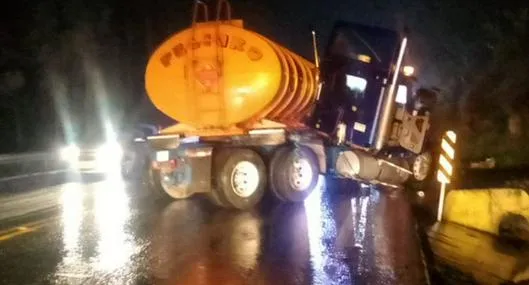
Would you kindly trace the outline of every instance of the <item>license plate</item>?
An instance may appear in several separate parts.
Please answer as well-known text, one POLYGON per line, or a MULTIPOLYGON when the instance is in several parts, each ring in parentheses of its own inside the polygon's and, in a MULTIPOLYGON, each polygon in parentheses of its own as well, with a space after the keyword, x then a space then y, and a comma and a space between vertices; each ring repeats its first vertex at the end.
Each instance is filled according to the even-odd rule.
POLYGON ((156 161, 160 162, 164 162, 169 160, 169 151, 165 150, 166 151, 157 151, 156 154, 156 161))

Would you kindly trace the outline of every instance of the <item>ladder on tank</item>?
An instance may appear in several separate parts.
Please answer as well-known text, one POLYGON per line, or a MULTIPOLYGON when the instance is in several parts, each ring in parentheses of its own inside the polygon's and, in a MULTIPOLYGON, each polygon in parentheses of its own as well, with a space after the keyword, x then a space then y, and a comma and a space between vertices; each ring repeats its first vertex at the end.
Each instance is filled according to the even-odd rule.
POLYGON ((209 21, 207 4, 199 0, 195 0, 191 29, 191 34, 190 51, 187 57, 187 63, 188 89, 194 94, 201 94, 198 96, 193 97, 193 102, 189 105, 194 107, 195 120, 199 122, 205 123, 213 121, 220 122, 226 122, 226 99, 224 95, 224 66, 223 47, 217 43, 220 36, 221 15, 224 9, 226 21, 231 21, 231 6, 227 0, 218 0, 216 10, 216 18, 214 32, 211 39, 211 45, 215 45, 215 55, 203 57, 197 56, 193 45, 196 43, 203 44, 201 39, 196 39, 196 28, 200 23, 198 20, 198 15, 201 9, 204 23, 209 21))

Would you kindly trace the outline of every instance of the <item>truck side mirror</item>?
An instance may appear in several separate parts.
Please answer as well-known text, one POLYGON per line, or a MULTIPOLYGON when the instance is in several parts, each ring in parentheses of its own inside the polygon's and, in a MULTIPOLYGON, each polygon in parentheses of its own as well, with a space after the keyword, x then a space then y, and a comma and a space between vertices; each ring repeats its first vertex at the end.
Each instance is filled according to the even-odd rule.
POLYGON ((425 88, 421 88, 417 90, 414 100, 414 109, 417 110, 423 110, 430 111, 433 109, 437 102, 437 97, 438 93, 433 90, 425 88))

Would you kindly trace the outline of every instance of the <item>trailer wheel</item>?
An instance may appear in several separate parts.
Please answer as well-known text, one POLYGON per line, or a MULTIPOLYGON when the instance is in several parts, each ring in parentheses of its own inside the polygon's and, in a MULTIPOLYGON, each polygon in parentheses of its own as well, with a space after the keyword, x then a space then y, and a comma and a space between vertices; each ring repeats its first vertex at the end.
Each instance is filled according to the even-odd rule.
POLYGON ((318 162, 316 155, 309 148, 303 147, 289 147, 282 147, 275 152, 270 163, 270 186, 273 192, 280 200, 292 202, 299 202, 305 200, 317 185, 319 173, 318 162))
POLYGON ((142 177, 141 175, 143 169, 148 161, 148 157, 143 157, 139 154, 133 153, 128 153, 123 156, 120 167, 122 178, 127 181, 132 181, 137 182, 141 181, 142 177))
POLYGON ((219 207, 228 208, 230 207, 230 205, 224 196, 219 193, 216 189, 212 189, 207 195, 208 199, 215 205, 219 207))
POLYGON ((145 174, 146 186, 150 196, 156 199, 168 199, 169 197, 165 191, 161 183, 161 175, 159 170, 150 167, 146 169, 145 174))
POLYGON ((149 191, 154 197, 159 199, 176 200, 185 199, 191 196, 193 193, 188 186, 189 185, 175 184, 172 180, 172 173, 163 174, 162 171, 153 168, 149 168, 149 176, 147 182, 149 191))
POLYGON ((129 181, 133 179, 134 175, 134 167, 133 159, 129 153, 125 153, 121 161, 120 166, 121 175, 124 180, 129 181))
POLYGON ((224 205, 239 209, 247 209, 253 207, 262 199, 267 181, 266 172, 266 167, 261 157, 254 151, 247 149, 221 149, 214 157, 214 165, 215 184, 212 190, 216 192, 209 194, 213 201, 221 205, 224 205))

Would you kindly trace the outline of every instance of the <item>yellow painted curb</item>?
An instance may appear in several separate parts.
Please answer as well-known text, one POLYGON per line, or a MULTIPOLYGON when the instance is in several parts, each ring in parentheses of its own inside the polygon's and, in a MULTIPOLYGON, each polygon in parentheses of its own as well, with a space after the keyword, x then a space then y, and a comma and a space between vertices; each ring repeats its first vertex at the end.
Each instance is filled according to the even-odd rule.
POLYGON ((521 215, 529 220, 529 196, 525 191, 520 189, 500 188, 495 188, 491 189, 453 190, 448 192, 445 202, 443 217, 443 221, 448 221, 493 234, 498 234, 499 225, 502 218, 509 213, 521 215))

